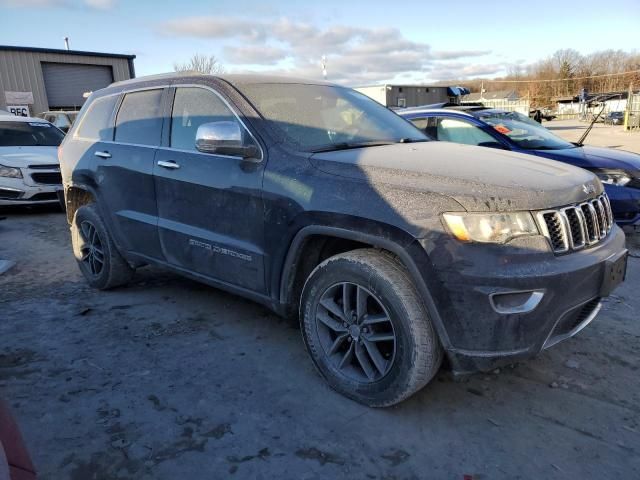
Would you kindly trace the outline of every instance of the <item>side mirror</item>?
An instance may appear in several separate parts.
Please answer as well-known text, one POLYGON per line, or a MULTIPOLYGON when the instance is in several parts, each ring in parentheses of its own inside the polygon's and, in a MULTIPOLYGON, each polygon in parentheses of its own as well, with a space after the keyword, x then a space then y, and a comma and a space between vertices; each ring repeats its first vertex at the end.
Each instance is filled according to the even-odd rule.
POLYGON ((243 140, 242 131, 238 123, 230 121, 219 121, 215 122, 205 123, 199 126, 196 134, 195 145, 197 150, 204 153, 223 155, 236 156, 243 158, 255 158, 258 153, 257 147, 253 145, 246 145, 243 140))

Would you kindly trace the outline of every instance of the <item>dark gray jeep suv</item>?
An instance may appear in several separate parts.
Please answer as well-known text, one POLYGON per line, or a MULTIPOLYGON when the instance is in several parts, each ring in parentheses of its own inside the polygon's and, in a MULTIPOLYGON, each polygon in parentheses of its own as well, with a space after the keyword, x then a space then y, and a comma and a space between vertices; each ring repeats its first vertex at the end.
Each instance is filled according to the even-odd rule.
POLYGON ((261 303, 283 316, 299 317, 305 345, 319 372, 335 390, 369 406, 388 406, 403 400, 431 381, 445 354, 454 373, 472 372, 528 357, 578 332, 596 316, 601 302, 624 277, 626 265, 625 237, 612 220, 609 202, 598 179, 592 173, 560 163, 502 151, 430 141, 421 132, 389 110, 353 90, 326 83, 273 77, 242 76, 168 75, 116 83, 91 95, 61 147, 60 157, 74 253, 89 284, 105 290, 128 282, 137 267, 153 263, 261 303))

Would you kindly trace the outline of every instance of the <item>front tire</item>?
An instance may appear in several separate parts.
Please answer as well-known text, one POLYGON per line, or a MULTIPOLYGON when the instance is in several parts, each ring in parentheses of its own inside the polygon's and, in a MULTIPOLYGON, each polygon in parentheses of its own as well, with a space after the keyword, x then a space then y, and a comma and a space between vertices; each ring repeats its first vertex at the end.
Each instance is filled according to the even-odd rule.
POLYGON ((94 204, 89 204, 80 207, 75 213, 71 228, 71 233, 73 250, 80 269, 88 283, 93 287, 102 290, 113 288, 128 283, 134 275, 134 271, 118 252, 94 204))
POLYGON ((306 347, 316 367, 332 388, 350 398, 371 407, 383 407, 395 404, 407 398, 427 384, 437 372, 442 361, 443 351, 428 314, 404 266, 393 257, 373 249, 361 249, 334 256, 317 266, 307 280, 301 298, 301 329, 306 347))

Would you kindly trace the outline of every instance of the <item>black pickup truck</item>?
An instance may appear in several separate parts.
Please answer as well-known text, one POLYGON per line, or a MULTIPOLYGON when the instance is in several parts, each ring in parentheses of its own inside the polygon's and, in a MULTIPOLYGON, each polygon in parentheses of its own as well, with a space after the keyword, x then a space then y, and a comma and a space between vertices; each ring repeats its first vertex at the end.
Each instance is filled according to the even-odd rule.
POLYGON ((578 332, 598 314, 600 303, 624 277, 626 265, 625 237, 612 218, 609 202, 600 182, 592 173, 565 164, 504 151, 432 141, 406 121, 369 98, 353 90, 328 83, 263 76, 215 76, 171 74, 116 83, 91 95, 60 149, 67 213, 72 232, 73 252, 89 284, 102 290, 127 283, 136 268, 152 263, 256 301, 285 316, 299 318, 304 342, 319 372, 335 390, 369 406, 388 406, 403 400, 427 384, 437 372, 445 354, 454 373, 466 373, 529 357, 578 332))

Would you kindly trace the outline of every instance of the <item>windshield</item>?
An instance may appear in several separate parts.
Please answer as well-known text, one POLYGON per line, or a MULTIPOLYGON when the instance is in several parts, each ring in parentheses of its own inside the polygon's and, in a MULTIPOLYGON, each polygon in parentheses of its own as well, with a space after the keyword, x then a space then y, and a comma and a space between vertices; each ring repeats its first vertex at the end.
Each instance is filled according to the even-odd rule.
POLYGON ((257 84, 242 86, 242 91, 266 120, 276 129, 302 150, 307 151, 319 151, 370 145, 417 141, 429 141, 425 135, 408 122, 378 103, 366 96, 348 88, 328 85, 288 84, 257 84))
POLYGON ((576 146, 556 136, 537 122, 517 112, 491 112, 480 116, 481 119, 492 126, 499 132, 507 136, 520 147, 524 149, 536 150, 557 150, 571 148, 576 146))
POLYGON ((0 147, 17 146, 59 146, 64 136, 62 132, 49 123, 41 122, 22 122, 2 121, 0 124, 0 147))

